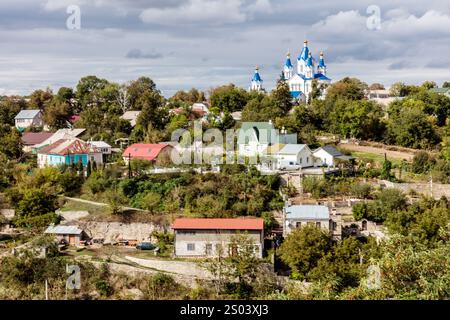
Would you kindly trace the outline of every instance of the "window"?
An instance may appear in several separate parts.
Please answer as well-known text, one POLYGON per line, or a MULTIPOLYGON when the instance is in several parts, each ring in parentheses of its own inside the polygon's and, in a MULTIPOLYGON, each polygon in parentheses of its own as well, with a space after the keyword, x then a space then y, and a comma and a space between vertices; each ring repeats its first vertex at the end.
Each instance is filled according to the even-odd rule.
POLYGON ((296 228, 300 228, 301 226, 301 222, 296 222, 296 228))
POLYGON ((302 164, 302 158, 300 158, 299 161, 300 164, 302 164))
POLYGON ((307 157, 306 160, 307 163, 309 163, 309 157, 307 157))
POLYGON ((195 251, 195 244, 193 243, 188 243, 187 246, 187 251, 195 251))
POLYGON ((219 242, 219 244, 216 244, 215 246, 216 254, 218 255, 222 255, 223 253, 222 246, 219 242))
POLYGON ((212 244, 208 244, 210 243, 206 244, 205 249, 205 254, 207 255, 211 255, 212 253, 212 244))
POLYGON ((316 226, 317 228, 321 228, 321 223, 320 222, 316 222, 316 226))

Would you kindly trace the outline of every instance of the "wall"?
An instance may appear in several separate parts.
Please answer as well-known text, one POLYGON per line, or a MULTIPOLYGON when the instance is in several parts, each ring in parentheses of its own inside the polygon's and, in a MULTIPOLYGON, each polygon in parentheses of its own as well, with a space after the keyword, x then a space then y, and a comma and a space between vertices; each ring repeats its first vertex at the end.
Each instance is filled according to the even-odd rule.
MULTIPOLYGON (((217 256, 219 252, 217 245, 221 246, 223 252, 222 254, 226 256, 228 253, 228 244, 230 243, 231 239, 237 232, 229 230, 222 230, 219 232, 215 230, 198 230, 194 232, 186 233, 177 229, 175 236, 175 255, 180 256, 191 256, 193 257, 206 256, 206 245, 211 243, 212 247, 210 256, 217 256), (195 250, 192 251, 188 250, 188 244, 195 244, 195 250)), ((262 257, 262 235, 260 231, 248 231, 249 238, 253 240, 254 244, 257 246, 258 256, 262 257)))

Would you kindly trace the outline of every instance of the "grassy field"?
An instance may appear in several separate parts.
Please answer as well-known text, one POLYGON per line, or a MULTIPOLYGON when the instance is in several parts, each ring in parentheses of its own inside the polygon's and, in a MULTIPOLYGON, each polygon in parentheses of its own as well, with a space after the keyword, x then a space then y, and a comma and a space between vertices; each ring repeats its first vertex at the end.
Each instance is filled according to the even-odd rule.
MULTIPOLYGON (((377 163, 382 164, 384 161, 384 155, 375 153, 362 152, 352 151, 352 156, 353 156, 359 159, 366 159, 371 160, 377 163)), ((388 157, 388 160, 392 162, 393 165, 400 165, 402 161, 401 159, 390 157, 388 157)))

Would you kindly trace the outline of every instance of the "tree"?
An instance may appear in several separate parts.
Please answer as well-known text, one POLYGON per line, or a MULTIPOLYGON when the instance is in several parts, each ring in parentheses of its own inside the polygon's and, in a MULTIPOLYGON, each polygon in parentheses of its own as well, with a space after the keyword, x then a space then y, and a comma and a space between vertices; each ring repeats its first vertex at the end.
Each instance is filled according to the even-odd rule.
POLYGON ((383 166, 382 166, 380 178, 386 180, 391 180, 392 178, 391 170, 392 168, 392 164, 386 157, 383 163, 383 166))
POLYGON ((159 207, 161 203, 162 198, 160 194, 155 192, 148 192, 144 197, 142 201, 142 208, 154 213, 159 211, 159 207))
POLYGON ((426 81, 422 83, 421 87, 425 88, 427 90, 434 88, 438 87, 437 86, 436 82, 432 81, 426 81))
POLYGON ((290 92, 289 87, 286 81, 282 79, 277 80, 277 85, 275 89, 271 92, 271 96, 273 103, 274 107, 280 110, 281 110, 284 115, 288 114, 292 107, 292 96, 290 92))
POLYGON ((428 152, 424 151, 419 151, 414 155, 411 168, 412 172, 419 174, 427 172, 430 168, 432 164, 431 165, 431 160, 429 155, 428 152))
POLYGON ((92 170, 91 161, 89 160, 87 164, 86 173, 86 177, 88 178, 91 174, 92 170))
POLYGON ((105 197, 110 210, 111 214, 115 215, 123 213, 123 206, 127 204, 129 200, 125 197, 121 191, 113 190, 109 190, 105 192, 105 197))
POLYGON ((220 112, 229 111, 227 112, 241 111, 247 103, 247 92, 244 90, 235 86, 234 84, 226 85, 212 89, 209 98, 212 110, 216 109, 220 114, 220 112))
POLYGON ((45 110, 46 108, 51 102, 53 98, 53 94, 51 90, 50 89, 44 90, 39 90, 41 89, 34 91, 30 96, 28 104, 29 108, 30 109, 34 109, 45 110))
POLYGON ((142 96, 158 92, 156 88, 156 85, 153 80, 147 77, 142 77, 130 82, 127 88, 128 104, 130 110, 141 110, 144 105, 139 101, 142 96))
POLYGON ((450 88, 450 82, 446 81, 445 81, 442 86, 444 88, 450 88))
POLYGON ((21 110, 26 109, 27 105, 26 101, 22 97, 16 96, 11 96, 0 99, 0 124, 6 124, 12 126, 15 124, 14 118, 21 110))
POLYGON ((359 100, 364 99, 365 93, 368 88, 367 84, 363 82, 358 79, 346 77, 334 83, 328 87, 327 91, 326 100, 335 101, 338 97, 346 100, 359 100))
POLYGON ((65 128, 68 126, 69 120, 73 113, 72 107, 66 102, 60 103, 56 101, 46 108, 44 115, 44 121, 50 128, 55 130, 65 128))
POLYGON ((369 86, 369 90, 385 90, 385 88, 383 84, 378 83, 374 83, 369 86))
POLYGON ((329 252, 332 244, 330 235, 321 229, 310 225, 304 227, 298 228, 288 235, 283 243, 278 250, 281 260, 289 266, 292 270, 292 277, 300 279, 304 279, 312 269, 316 267, 319 260, 329 252))
POLYGON ((20 134, 15 127, 11 127, 8 125, 0 125, 0 154, 4 154, 10 160, 14 159, 18 159, 23 155, 22 147, 22 143, 20 134))

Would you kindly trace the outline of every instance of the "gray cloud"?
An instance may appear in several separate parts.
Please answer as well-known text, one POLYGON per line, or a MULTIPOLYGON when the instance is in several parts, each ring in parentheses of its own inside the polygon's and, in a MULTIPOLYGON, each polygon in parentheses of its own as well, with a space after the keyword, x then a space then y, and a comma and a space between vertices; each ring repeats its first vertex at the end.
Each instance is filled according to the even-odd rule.
POLYGON ((127 58, 134 59, 159 59, 163 57, 164 56, 160 53, 154 52, 145 53, 140 49, 131 49, 126 55, 127 58))

